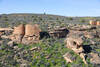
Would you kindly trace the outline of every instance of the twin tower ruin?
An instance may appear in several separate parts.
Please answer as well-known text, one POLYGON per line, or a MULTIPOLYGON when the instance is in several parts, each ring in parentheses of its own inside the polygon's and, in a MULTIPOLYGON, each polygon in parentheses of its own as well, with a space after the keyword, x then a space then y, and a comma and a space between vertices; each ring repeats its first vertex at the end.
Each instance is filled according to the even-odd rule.
POLYGON ((14 29, 12 35, 9 36, 10 39, 15 42, 24 44, 28 44, 37 43, 39 41, 40 35, 41 30, 37 24, 34 25, 28 24, 25 25, 23 24, 19 25, 18 27, 14 27, 14 29))

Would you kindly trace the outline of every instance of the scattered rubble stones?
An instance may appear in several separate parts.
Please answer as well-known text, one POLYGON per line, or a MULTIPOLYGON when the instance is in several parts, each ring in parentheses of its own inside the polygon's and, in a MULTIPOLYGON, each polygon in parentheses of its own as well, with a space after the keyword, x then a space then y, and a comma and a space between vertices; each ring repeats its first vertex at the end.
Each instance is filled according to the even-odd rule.
POLYGON ((0 28, 0 36, 3 35, 8 35, 13 32, 13 29, 11 28, 0 28))

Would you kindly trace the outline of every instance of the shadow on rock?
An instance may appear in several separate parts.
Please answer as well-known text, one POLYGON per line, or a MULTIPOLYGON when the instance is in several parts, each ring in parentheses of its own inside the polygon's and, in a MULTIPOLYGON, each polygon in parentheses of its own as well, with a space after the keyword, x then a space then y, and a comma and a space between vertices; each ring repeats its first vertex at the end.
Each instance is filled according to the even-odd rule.
POLYGON ((50 36, 48 32, 44 31, 40 32, 40 39, 47 38, 51 37, 50 36))
POLYGON ((90 45, 83 45, 83 50, 84 48, 85 53, 90 53, 92 49, 90 45))

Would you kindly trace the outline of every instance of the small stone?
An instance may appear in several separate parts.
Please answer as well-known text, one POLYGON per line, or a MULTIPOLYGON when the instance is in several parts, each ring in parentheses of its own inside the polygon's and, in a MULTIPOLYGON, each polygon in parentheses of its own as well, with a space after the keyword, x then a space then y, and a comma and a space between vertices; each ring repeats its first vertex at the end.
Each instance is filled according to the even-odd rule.
POLYGON ((34 47, 30 49, 31 51, 36 50, 40 50, 40 48, 38 47, 34 47))
POLYGON ((92 58, 90 60, 91 63, 96 64, 100 64, 100 58, 97 53, 91 53, 92 58))
POLYGON ((72 57, 72 56, 69 52, 64 55, 63 56, 67 63, 72 63, 73 62, 72 57))
POLYGON ((10 47, 13 47, 14 43, 15 42, 11 41, 7 43, 10 47))
POLYGON ((18 50, 18 46, 14 46, 15 51, 17 48, 18 50))

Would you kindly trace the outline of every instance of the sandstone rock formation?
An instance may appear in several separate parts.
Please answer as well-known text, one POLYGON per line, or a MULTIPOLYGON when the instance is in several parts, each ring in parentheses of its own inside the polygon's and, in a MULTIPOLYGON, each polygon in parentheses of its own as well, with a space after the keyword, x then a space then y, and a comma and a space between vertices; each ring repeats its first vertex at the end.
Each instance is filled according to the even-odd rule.
POLYGON ((70 36, 75 35, 76 36, 77 35, 81 35, 87 38, 91 39, 96 37, 97 35, 98 37, 97 31, 96 33, 97 27, 95 26, 86 26, 82 25, 84 26, 79 26, 79 28, 76 24, 76 27, 70 28, 69 29, 69 34, 66 36, 70 36))
POLYGON ((51 31, 51 29, 49 32, 50 36, 55 37, 61 38, 66 37, 66 36, 69 32, 67 28, 65 27, 61 28, 58 28, 51 31))
POLYGON ((66 44, 67 48, 73 49, 72 50, 76 52, 74 53, 78 53, 77 54, 85 51, 84 50, 82 47, 83 40, 81 38, 73 37, 69 37, 65 40, 67 44, 67 46, 66 44))
POLYGON ((83 46, 82 45, 83 41, 82 38, 75 35, 73 35, 71 36, 66 38, 65 42, 67 47, 68 48, 72 50, 76 53, 82 58, 84 63, 87 64, 87 62, 85 60, 85 56, 86 56, 84 52, 83 46))
POLYGON ((40 35, 41 30, 40 29, 38 25, 37 24, 33 25, 31 25, 27 24, 25 27, 25 34, 22 40, 22 43, 26 44, 37 43, 39 41, 40 35))
POLYGON ((14 27, 14 29, 13 34, 16 35, 24 35, 25 33, 25 28, 23 24, 19 25, 18 27, 14 27))
POLYGON ((41 31, 38 25, 37 24, 33 25, 28 24, 26 25, 20 24, 22 25, 20 25, 17 27, 15 27, 13 33, 10 37, 11 40, 18 43, 27 44, 37 43, 39 40, 40 35, 40 31, 41 31))
POLYGON ((19 25, 18 27, 14 27, 13 33, 10 37, 11 40, 18 43, 21 43, 23 37, 25 32, 25 28, 23 24, 19 25))

